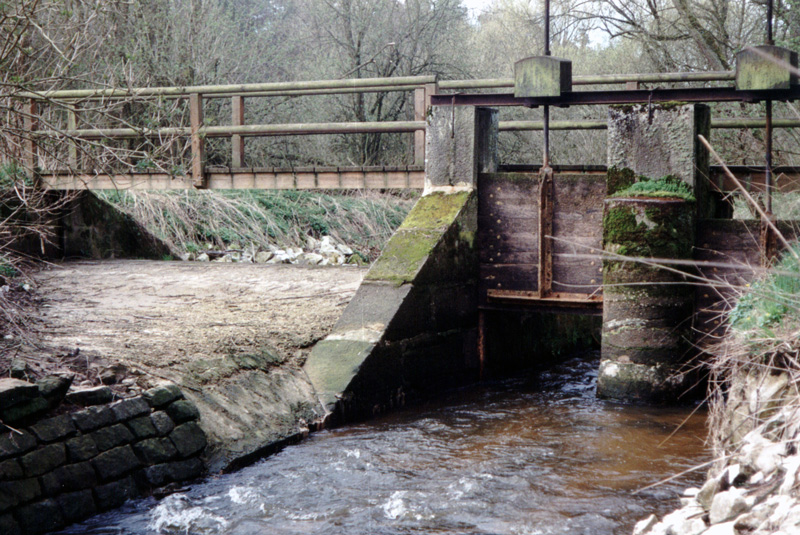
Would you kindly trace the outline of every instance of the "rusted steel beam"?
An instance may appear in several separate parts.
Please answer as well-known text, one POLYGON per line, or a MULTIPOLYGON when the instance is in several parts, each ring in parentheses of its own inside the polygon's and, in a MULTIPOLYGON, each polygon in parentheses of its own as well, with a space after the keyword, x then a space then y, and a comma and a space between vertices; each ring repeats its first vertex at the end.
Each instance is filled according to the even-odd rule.
POLYGON ((553 170, 548 165, 539 171, 539 193, 538 242, 538 298, 548 297, 552 293, 553 277, 553 241, 552 243, 554 210, 553 201, 553 170))
MULTIPOLYGON (((694 82, 733 81, 735 77, 735 71, 708 71, 710 72, 696 73, 677 72, 669 73, 612 74, 602 75, 580 75, 574 76, 572 81, 573 85, 596 85, 638 83, 669 83, 694 82)), ((499 79, 467 80, 451 80, 439 82, 439 87, 444 90, 491 89, 509 88, 514 86, 514 80, 510 78, 501 78, 499 79)))
POLYGON ((781 101, 800 99, 800 85, 790 89, 758 91, 738 90, 732 87, 710 88, 688 88, 641 90, 591 91, 570 92, 564 93, 559 97, 531 97, 517 98, 512 94, 470 94, 436 95, 432 97, 432 105, 482 106, 493 107, 512 106, 535 107, 547 105, 563 106, 582 105, 606 105, 644 103, 659 103, 676 101, 687 102, 757 102, 767 100, 777 100, 781 101))
POLYGON ((487 296, 490 301, 516 303, 522 303, 530 305, 538 305, 551 307, 556 306, 568 308, 601 308, 603 301, 602 295, 555 292, 544 298, 538 297, 538 292, 513 290, 487 289, 487 296))
MULTIPOLYGON (((711 129, 758 128, 765 128, 766 120, 762 118, 711 118, 711 129)), ((550 121, 550 130, 607 130, 607 120, 577 120, 575 121, 550 121)), ((499 121, 499 131, 535 131, 543 129, 543 121, 499 121)), ((772 128, 800 128, 800 119, 773 119, 772 128)))

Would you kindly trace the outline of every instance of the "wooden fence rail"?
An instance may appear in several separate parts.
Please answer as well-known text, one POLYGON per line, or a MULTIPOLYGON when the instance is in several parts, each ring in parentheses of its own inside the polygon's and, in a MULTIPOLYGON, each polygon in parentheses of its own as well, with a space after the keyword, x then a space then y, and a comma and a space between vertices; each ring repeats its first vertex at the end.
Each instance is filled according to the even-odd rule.
MULTIPOLYGON (((457 91, 469 89, 499 89, 513 87, 513 79, 463 80, 437 81, 433 75, 408 77, 332 80, 147 88, 105 88, 21 93, 17 95, 28 100, 30 118, 24 126, 32 133, 23 146, 27 167, 37 170, 39 163, 37 140, 49 138, 66 141, 68 166, 73 170, 79 167, 79 140, 99 141, 144 138, 189 138, 191 142, 190 176, 195 187, 209 187, 208 171, 205 166, 205 142, 211 138, 231 138, 231 168, 245 169, 245 137, 382 133, 413 133, 412 165, 418 168, 424 165, 426 116, 431 96, 442 91, 457 91), (268 124, 245 124, 246 99, 266 97, 321 95, 382 92, 413 91, 414 121, 268 124), (82 103, 99 100, 140 98, 186 99, 189 103, 190 125, 153 128, 79 128, 82 103), (203 109, 205 100, 229 97, 231 104, 231 125, 205 125, 203 109), (37 130, 36 113, 43 103, 54 103, 66 110, 66 128, 37 130)), ((625 84, 628 89, 643 83, 690 83, 731 82, 736 75, 732 70, 701 73, 659 73, 576 76, 572 79, 574 85, 625 84)), ((585 120, 581 121, 552 121, 549 127, 554 130, 603 130, 607 128, 606 121, 585 120)), ((757 118, 712 119, 712 128, 763 128, 766 120, 757 118)), ((542 121, 500 121, 500 132, 536 131, 544 129, 542 121)), ((800 120, 777 119, 773 121, 773 128, 800 128, 800 120)), ((261 173, 253 183, 286 184, 272 175, 261 173)), ((416 169, 412 174, 396 179, 391 183, 415 183, 419 179, 416 169)), ((379 184, 383 178, 371 171, 361 177, 364 182, 379 184)), ((51 185, 63 180, 59 171, 49 173, 51 185)), ((85 172, 77 172, 85 185, 93 174, 85 172)), ((98 185, 115 182, 110 179, 95 179, 91 182, 98 185)), ((152 184, 154 177, 151 173, 147 178, 152 184)))

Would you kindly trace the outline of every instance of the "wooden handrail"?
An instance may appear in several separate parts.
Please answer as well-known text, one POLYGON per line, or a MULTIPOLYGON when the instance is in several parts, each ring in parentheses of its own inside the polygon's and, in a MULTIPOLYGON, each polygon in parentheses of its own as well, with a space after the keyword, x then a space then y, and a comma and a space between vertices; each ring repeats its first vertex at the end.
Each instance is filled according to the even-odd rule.
POLYGON ((226 97, 236 94, 264 93, 277 95, 285 92, 304 91, 308 94, 316 94, 320 91, 336 92, 340 90, 346 92, 356 90, 383 91, 397 90, 396 87, 409 86, 413 88, 436 82, 436 76, 413 76, 409 77, 373 78, 364 78, 337 80, 327 80, 241 84, 184 86, 145 88, 113 88, 74 90, 61 90, 37 92, 21 92, 13 96, 24 98, 59 100, 72 100, 83 99, 166 96, 179 98, 198 93, 208 97, 226 97))

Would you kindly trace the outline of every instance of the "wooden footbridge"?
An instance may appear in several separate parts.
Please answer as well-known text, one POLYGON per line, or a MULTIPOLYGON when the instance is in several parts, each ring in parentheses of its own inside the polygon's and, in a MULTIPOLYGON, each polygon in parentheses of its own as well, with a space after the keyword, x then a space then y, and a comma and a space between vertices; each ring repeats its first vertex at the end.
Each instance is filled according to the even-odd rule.
MULTIPOLYGON (((34 169, 43 186, 53 190, 102 189, 126 190, 215 189, 422 189, 424 185, 426 117, 434 94, 443 99, 472 90, 496 91, 514 87, 514 79, 437 81, 433 76, 406 77, 183 87, 69 90, 20 94, 27 102, 26 136, 20 156, 28 169, 34 169), (407 165, 274 167, 263 161, 260 166, 247 165, 246 140, 259 137, 363 134, 366 133, 406 134, 413 137, 407 165), (376 92, 408 92, 413 100, 413 121, 280 124, 245 124, 245 108, 256 101, 281 97, 301 97, 376 92), (150 128, 130 126, 123 117, 104 129, 82 119, 113 101, 149 102, 161 99, 188 101, 189 124, 150 128), (93 145, 119 147, 121 143, 142 139, 165 140, 190 140, 190 149, 181 163, 169 170, 140 169, 131 161, 102 166, 88 155, 93 145), (209 139, 227 139, 230 143, 230 167, 206 165, 206 144, 209 139), (204 107, 214 100, 230 100, 231 124, 211 125, 204 123, 204 107), (45 130, 36 120, 47 108, 52 112, 45 130)), ((583 88, 625 86, 629 102, 631 92, 638 92, 647 99, 660 91, 644 89, 655 84, 683 84, 691 95, 704 97, 707 83, 726 84, 735 80, 735 71, 702 73, 667 73, 575 76, 572 83, 583 88)), ((763 128, 767 122, 762 118, 712 118, 711 129, 763 128)), ((733 171, 741 181, 756 190, 763 187, 765 170, 758 166, 733 166, 733 171)), ((783 192, 800 188, 800 168, 777 168, 775 187, 783 192)), ((608 130, 607 121, 551 121, 549 130, 608 130)), ((499 132, 543 131, 544 121, 507 120, 499 122, 499 132)), ((719 167, 712 166, 710 178, 728 192, 736 188, 719 167)), ((773 128, 800 128, 800 120, 781 119, 772 121, 773 128)), ((593 173, 604 173, 605 165, 564 166, 568 170, 585 169, 593 173)), ((479 105, 492 105, 499 93, 483 93, 479 105)))

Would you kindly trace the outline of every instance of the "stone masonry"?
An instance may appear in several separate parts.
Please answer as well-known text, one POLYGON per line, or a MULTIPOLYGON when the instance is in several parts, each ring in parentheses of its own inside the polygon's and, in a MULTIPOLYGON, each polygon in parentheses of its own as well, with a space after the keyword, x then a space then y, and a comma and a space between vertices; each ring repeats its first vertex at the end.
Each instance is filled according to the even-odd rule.
MULTIPOLYGON (((33 535, 55 530, 99 512, 117 507, 130 498, 140 496, 171 483, 194 479, 206 471, 200 457, 206 445, 206 437, 197 422, 199 413, 174 384, 147 390, 143 395, 30 422, 24 427, 3 430, 0 434, 0 532, 4 535, 33 535)), ((30 384, 4 378, 1 382, 16 381, 10 388, 0 388, 2 410, 31 401, 30 384)))

